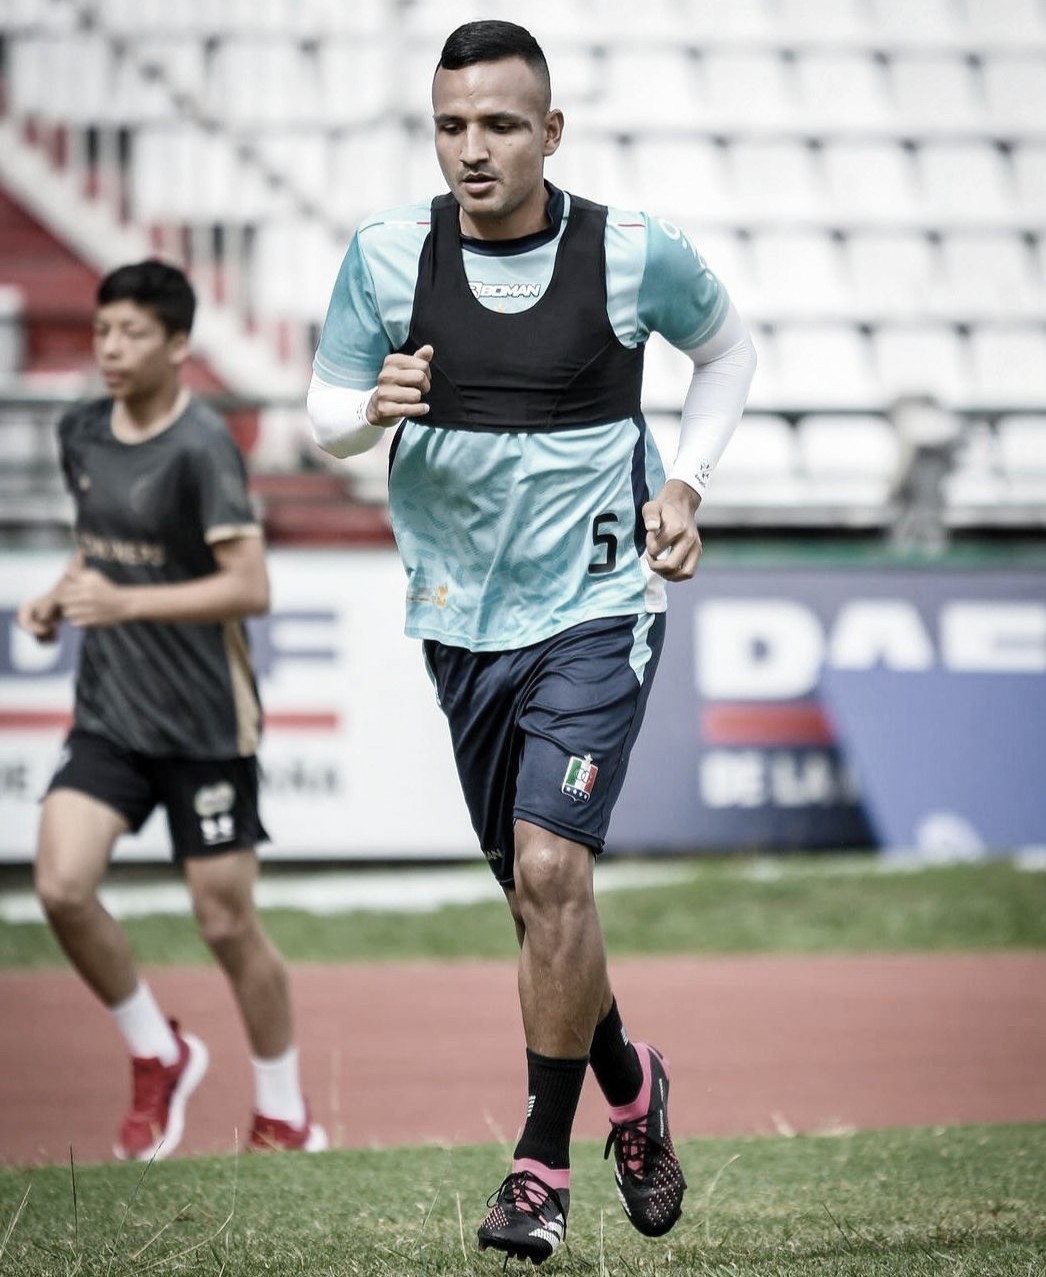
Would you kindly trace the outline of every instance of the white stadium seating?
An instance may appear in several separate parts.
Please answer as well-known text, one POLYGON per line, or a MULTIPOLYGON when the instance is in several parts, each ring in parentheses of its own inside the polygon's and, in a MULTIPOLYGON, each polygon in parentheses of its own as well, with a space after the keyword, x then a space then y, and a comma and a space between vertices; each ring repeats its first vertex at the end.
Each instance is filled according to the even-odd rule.
MULTIPOLYGON (((680 225, 726 284, 753 331, 761 357, 749 421, 729 451, 718 493, 729 507, 743 489, 765 505, 810 493, 883 491, 891 404, 901 395, 924 392, 981 423, 959 462, 950 489, 966 515, 1043 486, 1019 487, 1045 437, 1046 379, 1046 0, 605 0, 488 0, 482 15, 525 21, 544 44, 567 125, 562 151, 548 162, 551 181, 620 207, 648 209, 680 225), (763 462, 775 475, 759 497, 763 462)), ((4 113, 21 137, 96 172, 78 185, 112 201, 115 215, 148 232, 183 229, 195 253, 236 249, 238 319, 253 332, 294 326, 299 337, 280 348, 306 360, 344 247, 359 219, 375 208, 430 196, 442 182, 432 152, 428 89, 441 38, 478 8, 469 0, 101 0, 84 23, 79 6, 59 0, 0 0, 5 55, 4 113)), ((651 350, 648 397, 663 433, 685 386, 685 363, 651 350)), ((193 261, 200 282, 232 276, 221 261, 193 261)))

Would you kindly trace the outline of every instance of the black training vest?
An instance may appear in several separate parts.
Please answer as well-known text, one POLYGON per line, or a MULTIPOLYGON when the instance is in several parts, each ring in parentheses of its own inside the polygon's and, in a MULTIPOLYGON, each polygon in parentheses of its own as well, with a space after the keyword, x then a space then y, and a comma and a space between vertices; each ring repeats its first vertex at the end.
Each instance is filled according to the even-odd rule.
POLYGON ((448 193, 431 201, 431 228, 422 249, 408 338, 399 351, 412 354, 425 343, 434 346, 430 392, 424 397, 431 409, 419 424, 453 429, 543 431, 590 426, 639 416, 643 360, 643 344, 631 349, 619 342, 607 314, 605 250, 606 207, 572 196, 568 221, 558 247, 553 274, 543 295, 529 308, 516 313, 498 313, 487 308, 472 294, 463 264, 457 201, 448 193))

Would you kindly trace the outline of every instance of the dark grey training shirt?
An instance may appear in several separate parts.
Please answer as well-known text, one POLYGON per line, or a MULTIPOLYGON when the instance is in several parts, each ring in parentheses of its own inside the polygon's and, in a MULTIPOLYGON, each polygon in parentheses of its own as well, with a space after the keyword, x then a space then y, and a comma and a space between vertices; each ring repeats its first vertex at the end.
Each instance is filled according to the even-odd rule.
MULTIPOLYGON (((76 536, 87 563, 118 584, 158 584, 184 582, 216 571, 212 545, 235 536, 261 534, 249 500, 243 460, 223 420, 194 399, 169 428, 137 444, 120 443, 111 430, 112 399, 103 399, 74 407, 59 422, 61 464, 76 507, 76 536)), ((75 724, 131 750, 158 757, 227 758, 255 754, 261 727, 261 710, 242 621, 219 623, 133 623, 84 629, 76 686, 75 724)))

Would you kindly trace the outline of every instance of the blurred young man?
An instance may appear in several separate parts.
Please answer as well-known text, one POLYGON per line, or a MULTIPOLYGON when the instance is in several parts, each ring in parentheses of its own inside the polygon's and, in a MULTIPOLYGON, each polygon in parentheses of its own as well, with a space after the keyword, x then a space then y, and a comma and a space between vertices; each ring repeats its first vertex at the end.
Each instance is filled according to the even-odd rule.
POLYGON ((42 806, 36 857, 36 887, 51 928, 78 973, 111 1013, 132 1057, 133 1098, 114 1145, 117 1158, 147 1160, 171 1155, 183 1135, 186 1102, 205 1074, 209 1058, 203 1042, 164 1016, 138 972, 125 934, 99 900, 98 891, 118 836, 140 828, 156 805, 165 807, 175 858, 185 874, 200 931, 229 980, 249 1038, 256 1088, 250 1148, 319 1150, 327 1144, 323 1129, 311 1121, 301 1092, 287 974, 255 911, 256 843, 267 837, 259 816, 257 749, 262 719, 243 620, 269 609, 269 587, 262 536, 248 497, 243 461, 224 423, 180 384, 196 300, 183 272, 155 260, 118 268, 100 283, 94 329, 95 356, 110 397, 76 406, 59 424, 61 463, 76 509, 76 552, 55 588, 21 606, 18 621, 41 642, 52 641, 62 620, 83 631, 76 685, 74 723, 42 806))
POLYGON ((590 1065, 608 1101, 619 1195, 633 1225, 648 1236, 666 1233, 680 1216, 685 1182, 667 1127, 668 1065, 657 1048, 628 1039, 612 994, 592 878, 663 643, 666 583, 692 577, 702 548, 694 520, 704 486, 742 411, 754 366, 752 343, 719 283, 679 230, 642 213, 603 208, 545 183, 544 162, 560 147, 564 116, 551 106, 549 73, 541 49, 525 29, 503 21, 480 21, 462 26, 447 39, 432 83, 436 151, 450 194, 373 217, 359 226, 336 282, 315 362, 308 407, 317 441, 336 457, 359 453, 391 428, 390 512, 407 575, 407 633, 419 639, 451 732, 458 771, 480 845, 505 891, 520 943, 519 992, 527 1048, 528 1102, 512 1165, 479 1229, 479 1244, 540 1263, 562 1243, 569 1205, 571 1129, 586 1070, 590 1065), (695 370, 685 398, 679 452, 667 479, 639 407, 644 343, 654 330, 691 356, 695 370))

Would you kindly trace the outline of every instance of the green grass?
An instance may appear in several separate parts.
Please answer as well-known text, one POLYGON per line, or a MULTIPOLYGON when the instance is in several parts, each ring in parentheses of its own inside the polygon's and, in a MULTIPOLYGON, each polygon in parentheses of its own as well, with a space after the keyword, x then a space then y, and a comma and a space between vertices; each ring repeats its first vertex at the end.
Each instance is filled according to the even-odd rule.
MULTIPOLYGON (((1046 873, 1024 872, 1009 861, 889 871, 875 856, 833 856, 766 859, 733 858, 677 862, 679 880, 673 884, 599 893, 608 950, 614 956, 648 954, 981 951, 1046 947, 1046 873)), ((326 916, 279 910, 266 911, 266 927, 289 961, 401 960, 464 957, 513 957, 516 944, 500 894, 492 887, 490 902, 445 908, 429 913, 356 913, 326 916)), ((201 963, 207 959, 191 918, 161 917, 128 920, 126 926, 136 953, 144 963, 201 963)), ((63 965, 64 959, 43 925, 0 923, 0 968, 63 965)), ((484 865, 461 867, 461 874, 487 875, 484 865)))
MULTIPOLYGON (((874 1132, 843 1136, 686 1141, 679 1150, 691 1183, 684 1216, 670 1236, 653 1242, 633 1233, 616 1203, 610 1172, 594 1143, 576 1147, 568 1243, 542 1272, 594 1277, 1037 1277, 1046 1270, 1046 1127, 1030 1126, 874 1132)), ((214 1274, 223 1277, 349 1277, 441 1277, 445 1274, 501 1274, 500 1258, 478 1252, 474 1230, 504 1170, 505 1154, 496 1147, 339 1152, 310 1156, 177 1159, 166 1163, 0 1170, 0 1273, 28 1277, 126 1277, 132 1274, 214 1274)))

